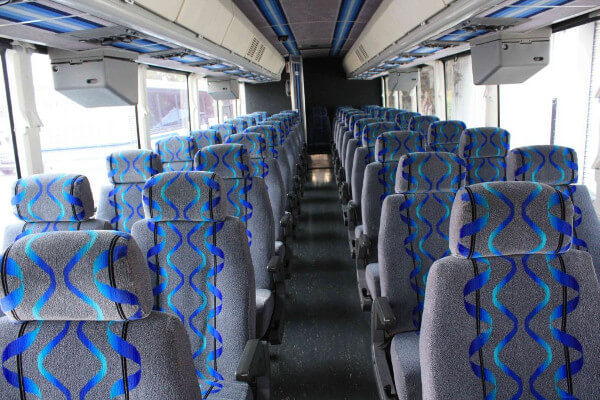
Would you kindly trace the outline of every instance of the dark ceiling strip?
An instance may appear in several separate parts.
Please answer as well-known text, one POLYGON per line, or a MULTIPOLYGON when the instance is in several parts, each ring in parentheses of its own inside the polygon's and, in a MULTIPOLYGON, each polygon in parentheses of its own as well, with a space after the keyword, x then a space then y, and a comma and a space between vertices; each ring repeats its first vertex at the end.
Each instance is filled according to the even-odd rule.
POLYGON ((344 46, 362 8, 364 4, 364 0, 343 0, 338 17, 334 33, 330 54, 331 56, 335 56, 339 55, 344 46))
POLYGON ((282 42, 286 49, 288 50, 289 54, 298 56, 300 55, 295 38, 289 24, 279 0, 254 0, 256 4, 278 37, 287 36, 287 41, 282 42))

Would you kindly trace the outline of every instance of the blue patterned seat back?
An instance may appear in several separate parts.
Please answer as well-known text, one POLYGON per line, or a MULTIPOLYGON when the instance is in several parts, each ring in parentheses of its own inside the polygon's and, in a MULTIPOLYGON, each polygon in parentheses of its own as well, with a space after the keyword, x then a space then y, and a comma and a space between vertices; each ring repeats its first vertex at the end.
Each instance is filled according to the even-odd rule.
POLYGON ((419 132, 424 137, 424 141, 427 141, 428 134, 430 125, 436 122, 438 122, 441 120, 435 116, 431 116, 417 115, 419 116, 414 116, 410 119, 409 126, 408 130, 419 132))
POLYGON ((226 140, 228 136, 238 133, 235 125, 228 122, 224 123, 212 126, 209 128, 212 129, 217 130, 221 136, 222 140, 224 141, 226 140))
POLYGON ((367 126, 367 125, 376 123, 381 121, 377 118, 363 118, 355 121, 353 133, 354 135, 353 137, 359 140, 359 141, 362 146, 362 141, 364 134, 364 130, 367 126))
POLYGON ((548 184, 557 188, 573 201, 575 213, 573 230, 573 245, 575 249, 589 252, 592 256, 596 270, 600 270, 600 223, 591 197, 586 185, 577 185, 578 177, 578 160, 576 152, 570 148, 560 146, 546 145, 519 148, 512 150, 508 157, 508 179, 518 181, 531 181, 548 184))
POLYGON ((384 120, 388 122, 396 122, 396 117, 401 113, 405 112, 404 110, 396 109, 391 109, 386 111, 384 116, 384 120))
POLYGON ((229 215, 240 219, 245 225, 255 270, 256 287, 262 289, 271 289, 273 285, 270 274, 266 268, 275 251, 274 246, 275 240, 274 219, 267 188, 263 179, 252 175, 248 151, 241 144, 225 144, 206 147, 197 153, 195 164, 196 170, 217 173, 222 179, 223 202, 229 215))
POLYGON ((73 174, 40 174, 20 179, 15 182, 12 189, 13 196, 11 201, 14 215, 22 222, 6 226, 5 231, 3 248, 7 247, 16 240, 28 235, 35 233, 57 231, 98 230, 111 229, 109 222, 105 220, 94 219, 95 210, 93 197, 89 181, 85 176, 73 174))
POLYGON ((193 139, 195 143, 196 149, 201 149, 204 147, 217 144, 223 144, 223 139, 220 134, 218 130, 214 129, 206 129, 208 130, 193 131, 190 135, 193 139))
POLYGON ((142 190, 146 181, 158 173, 162 172, 162 164, 157 154, 147 150, 127 150, 113 153, 107 157, 107 165, 108 177, 111 185, 102 191, 98 209, 98 217, 109 221, 115 230, 130 233, 134 223, 144 218, 142 198, 142 190))
MULTIPOLYGON (((264 136, 258 133, 245 133, 229 136, 228 143, 241 144, 248 153, 250 160, 250 175, 256 177, 262 178, 266 184, 274 216, 275 236, 279 241, 282 237, 283 233, 279 223, 285 214, 286 206, 286 197, 285 186, 279 164, 272 157, 264 136)), ((273 128, 267 127, 260 127, 263 128, 273 128)))
POLYGON ((256 309, 254 272, 244 225, 239 219, 227 216, 224 183, 216 173, 192 171, 188 172, 169 172, 156 175, 145 184, 144 191, 144 206, 146 219, 134 225, 133 234, 147 260, 153 288, 155 310, 173 314, 184 324, 190 338, 196 373, 203 394, 219 392, 224 380, 235 380, 235 370, 247 341, 256 337, 256 309))
POLYGON ((363 113, 357 113, 352 115, 351 115, 348 121, 348 130, 349 130, 353 133, 357 121, 362 119, 371 118, 369 114, 363 113))
POLYGON ((243 132, 244 130, 250 126, 250 125, 246 119, 240 118, 235 118, 228 121, 227 122, 228 124, 233 125, 235 129, 235 133, 239 132, 243 132))
POLYGON ((286 124, 282 121, 278 120, 271 120, 267 119, 266 121, 260 123, 258 126, 270 126, 275 128, 276 130, 276 136, 279 142, 278 147, 284 143, 287 136, 285 125, 286 124))
POLYGON ((425 306, 420 341, 423 398, 433 399, 452 398, 570 398, 591 399, 600 397, 600 355, 596 350, 600 344, 600 338, 594 334, 600 315, 600 291, 589 254, 570 249, 574 209, 572 203, 560 190, 543 184, 531 182, 492 182, 469 186, 458 192, 452 212, 450 235, 451 257, 436 262, 429 273, 425 306))
POLYGON ((418 331, 420 327, 429 270, 434 261, 450 255, 448 242, 449 234, 450 214, 455 194, 458 190, 464 175, 464 162, 452 153, 434 152, 409 153, 400 159, 396 178, 396 194, 388 196, 383 203, 379 236, 379 265, 381 290, 382 296, 387 297, 396 316, 398 332, 418 331))
POLYGON ((280 135, 277 125, 268 125, 270 124, 263 125, 260 122, 259 125, 252 127, 247 128, 243 133, 246 134, 257 134, 261 135, 265 139, 267 146, 270 151, 274 159, 278 157, 277 147, 278 148, 280 144, 279 133, 280 135))
POLYGON ((250 115, 254 115, 258 117, 258 122, 264 121, 268 117, 268 113, 263 111, 257 111, 250 115))
POLYGON ((181 136, 175 136, 159 140, 155 145, 155 150, 161 161, 164 171, 191 171, 193 168, 193 162, 194 156, 197 150, 195 142, 191 137, 181 136))
POLYGON ((399 129, 398 125, 394 122, 376 122, 365 125, 362 132, 362 145, 367 147, 374 148, 378 137, 385 132, 389 132, 398 131, 399 129))
POLYGON ((468 129, 464 131, 461 137, 458 153, 467 163, 467 170, 466 185, 486 182, 499 181, 506 181, 506 160, 507 154, 510 148, 510 135, 508 131, 500 128, 486 127, 488 128, 478 128, 468 129))
POLYGON ((411 153, 424 151, 421 136, 415 132, 405 131, 403 132, 386 132, 378 136, 375 147, 375 162, 371 163, 366 167, 361 199, 362 211, 363 232, 370 238, 372 243, 376 243, 379 232, 382 205, 387 196, 394 194, 398 163, 402 156, 411 153))
POLYGON ((440 151, 458 154, 458 151, 461 135, 466 128, 466 124, 461 121, 451 120, 449 121, 442 121, 431 123, 429 126, 427 135, 428 151, 440 151))
POLYGON ((396 122, 400 127, 401 130, 410 130, 411 126, 410 125, 412 118, 422 115, 420 113, 412 112, 405 111, 400 113, 396 116, 396 122))
POLYGON ((149 276, 144 257, 137 245, 128 234, 111 231, 45 232, 20 239, 1 255, 3 290, 0 296, 0 303, 6 316, 0 319, 0 346, 3 356, 3 377, 0 381, 0 399, 44 398, 117 398, 162 399, 167 398, 198 399, 200 395, 195 379, 190 344, 182 324, 172 316, 152 312, 153 301, 149 276))

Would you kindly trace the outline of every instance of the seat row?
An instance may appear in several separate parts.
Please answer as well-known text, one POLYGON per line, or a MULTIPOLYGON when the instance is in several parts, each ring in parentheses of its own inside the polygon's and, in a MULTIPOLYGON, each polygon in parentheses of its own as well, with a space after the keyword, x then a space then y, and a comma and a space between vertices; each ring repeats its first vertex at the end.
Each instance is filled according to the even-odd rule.
MULTIPOLYGON (((537 304, 543 305, 544 313, 550 313, 549 301, 538 295, 536 303, 527 284, 533 279, 542 288, 560 295, 563 285, 574 287, 570 277, 553 275, 555 285, 538 277, 559 265, 565 271, 559 254, 587 252, 591 255, 582 276, 587 281, 598 282, 593 267, 600 264, 600 246, 596 233, 600 226, 586 187, 577 184, 577 157, 572 149, 556 146, 535 146, 510 150, 507 158, 499 157, 508 146, 509 134, 495 128, 465 130, 460 138, 458 155, 425 147, 420 132, 385 132, 378 137, 375 150, 379 164, 370 164, 364 177, 363 202, 363 225, 357 258, 372 261, 366 268, 367 293, 374 301, 371 312, 373 362, 380 397, 384 399, 447 398, 510 397, 525 390, 522 383, 525 377, 540 376, 548 365, 534 373, 543 360, 534 365, 528 358, 516 356, 544 335, 535 336, 529 327, 537 304), (501 170, 489 176, 512 182, 469 183, 469 170, 479 180, 482 176, 478 169, 501 170), (460 341, 472 332, 467 325, 457 323, 466 309, 467 318, 476 318, 477 330, 471 341, 460 341), (541 268, 532 273, 525 254, 543 254, 541 268), (504 339, 491 335, 492 320, 507 335, 504 339), (543 250, 550 237, 556 238, 558 233, 561 245, 543 250), (488 340, 498 344, 492 356, 484 346, 488 340), (502 301, 497 295, 512 278, 511 290, 502 292, 502 301), (478 383, 483 386, 483 396, 470 387, 478 383), (570 203, 573 215, 565 215, 565 203, 570 203), (459 353, 469 343, 471 347, 460 360, 459 353), (527 328, 516 337, 518 328, 524 321, 527 328), (400 153, 398 160, 388 164, 394 153, 400 153), (467 157, 472 153, 483 160, 475 161, 467 157), (514 325, 512 330, 502 327, 507 321, 514 325), (475 381, 465 384, 473 370, 475 381), (519 308, 515 305, 525 302, 530 308, 519 308), (493 309, 506 319, 498 321, 493 309), (506 384, 507 375, 517 387, 506 384), (496 282, 484 288, 488 280, 496 282), (512 348, 504 349, 512 339, 512 348), (449 272, 444 269, 459 265, 449 272)), ((569 377, 567 382, 544 388, 545 398, 561 396, 573 386, 569 377)), ((598 389, 580 386, 581 397, 587 398, 598 389)), ((529 393, 533 397, 539 394, 530 379, 529 393)), ((541 341, 559 335, 553 331, 541 341)), ((597 368, 591 368, 587 374, 597 373, 597 368)), ((571 368, 568 357, 564 368, 571 368)))
MULTIPOLYGON (((89 181, 80 175, 37 175, 16 181, 12 203, 22 223, 8 227, 3 262, 8 279, 1 305, 7 316, 0 323, 9 332, 17 321, 26 321, 54 340, 35 342, 25 349, 20 344, 29 331, 21 331, 7 347, 18 347, 17 362, 24 356, 43 359, 49 355, 91 366, 73 377, 63 377, 69 371, 65 363, 53 363, 52 373, 40 366, 40 375, 25 376, 18 364, 3 397, 14 398, 12 390, 25 390, 21 381, 48 397, 54 390, 96 393, 91 397, 106 398, 136 391, 141 398, 191 398, 232 399, 268 398, 269 351, 264 339, 273 344, 281 343, 285 319, 285 270, 281 246, 275 239, 274 214, 267 185, 283 187, 283 183, 269 178, 277 166, 266 143, 279 133, 271 125, 263 125, 271 138, 248 127, 245 133, 229 135, 224 143, 198 147, 190 167, 182 168, 183 157, 192 147, 182 147, 178 156, 169 143, 190 143, 179 136, 157 143, 158 154, 144 150, 116 153, 108 156, 108 175, 113 185, 104 190, 97 219, 89 181), (71 354, 56 346, 62 341, 86 346, 92 359, 77 352, 71 354), (26 258, 30 275, 19 269, 22 263, 8 261, 16 256, 26 258), (85 328, 87 320, 105 321, 96 328, 85 328), (107 361, 113 354, 102 344, 108 340, 118 358, 107 361), (104 359, 104 367, 94 373, 94 360, 104 359), (107 387, 114 374, 123 378, 107 387), (41 327, 43 321, 57 321, 50 327, 41 327), (94 330, 93 337, 82 333, 83 329, 94 330), (53 327, 63 325, 63 330, 58 336, 53 327), (34 272, 43 270, 49 279, 34 272)), ((296 125, 288 135, 297 134, 296 125)))

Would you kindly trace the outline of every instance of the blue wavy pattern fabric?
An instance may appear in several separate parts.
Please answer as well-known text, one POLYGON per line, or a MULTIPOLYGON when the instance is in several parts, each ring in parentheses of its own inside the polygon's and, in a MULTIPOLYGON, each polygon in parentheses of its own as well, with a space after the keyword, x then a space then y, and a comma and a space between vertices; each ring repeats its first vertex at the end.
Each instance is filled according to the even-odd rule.
POLYGON ((463 133, 459 148, 459 154, 467 161, 467 172, 466 185, 486 182, 501 181, 507 181, 507 166, 506 157, 510 147, 510 135, 508 131, 498 128, 474 128, 472 129, 466 129, 463 133))
POLYGON ((399 127, 395 122, 377 122, 368 124, 364 127, 362 135, 362 146, 373 148, 375 147, 377 138, 382 134, 386 132, 398 131, 399 127))
POLYGON ((412 130, 409 128, 411 128, 410 124, 413 117, 416 117, 421 115, 421 114, 414 112, 410 112, 406 111, 406 112, 399 113, 396 117, 396 122, 399 126, 401 130, 412 130))
POLYGON ((410 120, 409 126, 407 130, 415 131, 421 133, 425 138, 428 134, 430 125, 436 122, 438 122, 441 120, 435 116, 427 116, 419 115, 417 116, 413 116, 410 120))
POLYGON ((428 146, 431 151, 442 151, 446 152, 457 153, 461 135, 466 128, 466 124, 461 121, 440 121, 438 122, 434 122, 429 125, 428 132, 428 146))
POLYGON ((222 123, 224 124, 219 124, 211 126, 210 129, 215 130, 217 130, 221 136, 222 141, 226 140, 228 136, 238 133, 237 130, 236 126, 230 123, 222 123))
POLYGON ((193 161, 196 150, 196 146, 194 141, 191 137, 177 136, 170 137, 160 140, 156 143, 156 152, 159 156, 163 165, 164 171, 191 171, 193 168, 193 161))
POLYGON ((204 147, 223 143, 223 140, 218 130, 214 129, 209 129, 205 130, 193 131, 189 134, 193 139, 195 143, 196 149, 201 149, 204 147))
POLYGON ((420 153, 411 153, 403 156, 400 160, 399 165, 398 176, 396 180, 396 192, 401 193, 424 193, 437 191, 450 192, 456 193, 460 187, 464 177, 465 164, 463 160, 451 153, 437 152, 422 152, 420 153))
POLYGON ((359 145, 362 145, 362 142, 365 128, 370 124, 376 123, 380 120, 376 118, 362 118, 355 121, 354 128, 353 135, 354 133, 354 138, 359 140, 359 145))
POLYGON ((382 163, 392 161, 399 161, 402 156, 409 153, 418 152, 424 152, 423 144, 421 135, 415 132, 405 131, 400 132, 386 132, 381 134, 377 139, 375 146, 375 154, 377 162, 382 163))
POLYGON ((575 184, 578 178, 578 169, 577 156, 574 150, 570 148, 559 146, 529 146, 531 147, 518 148, 512 150, 510 156, 515 166, 512 172, 512 176, 514 180, 525 181, 530 181, 544 183, 554 186, 568 185, 575 184))
POLYGON ((269 176, 270 169, 266 160, 269 155, 267 148, 267 143, 264 137, 257 133, 246 133, 242 134, 234 135, 228 139, 228 143, 244 145, 244 150, 247 151, 250 159, 249 167, 251 176, 259 177, 264 179, 269 176))

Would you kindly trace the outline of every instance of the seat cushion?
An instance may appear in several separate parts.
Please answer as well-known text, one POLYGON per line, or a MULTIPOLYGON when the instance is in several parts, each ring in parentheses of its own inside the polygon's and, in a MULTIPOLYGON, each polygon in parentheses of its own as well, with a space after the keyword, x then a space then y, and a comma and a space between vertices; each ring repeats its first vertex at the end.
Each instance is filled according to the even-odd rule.
POLYGON ((355 228, 355 238, 357 239, 363 235, 364 231, 363 225, 357 225, 355 228))
POLYGON ((258 338, 262 338, 266 333, 270 323, 272 317, 274 306, 274 297, 272 291, 265 289, 256 289, 256 312, 257 324, 256 329, 258 338))
POLYGON ((219 383, 223 384, 223 388, 218 392, 210 394, 206 397, 202 397, 211 400, 253 400, 252 392, 250 388, 247 384, 243 382, 226 381, 219 383))
POLYGON ((275 254, 281 259, 285 259, 286 254, 285 247, 284 243, 280 241, 276 241, 275 244, 275 254))
POLYGON ((367 265, 366 270, 366 278, 367 286, 373 298, 381 296, 380 277, 379 270, 379 263, 374 263, 367 265))
POLYGON ((390 353, 394 379, 399 400, 406 399, 422 399, 421 380, 421 375, 419 351, 419 335, 414 332, 407 332, 395 335, 391 343, 390 353))

